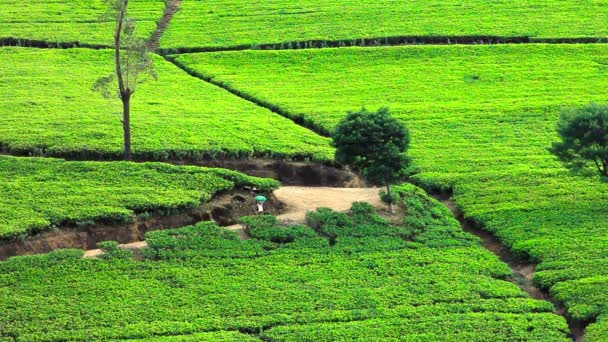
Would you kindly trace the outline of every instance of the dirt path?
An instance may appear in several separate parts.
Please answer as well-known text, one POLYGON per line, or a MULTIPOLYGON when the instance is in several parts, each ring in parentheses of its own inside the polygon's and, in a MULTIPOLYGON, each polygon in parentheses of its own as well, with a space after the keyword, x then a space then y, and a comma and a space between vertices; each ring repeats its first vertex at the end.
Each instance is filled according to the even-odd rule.
MULTIPOLYGON (((285 212, 277 217, 280 221, 293 224, 298 223, 304 223, 307 211, 314 210, 321 207, 327 207, 339 211, 347 211, 351 206, 353 202, 362 201, 367 202, 378 208, 385 207, 380 200, 379 195, 380 188, 340 188, 318 187, 287 186, 280 188, 273 193, 279 201, 285 204, 285 212)), ((130 249, 139 249, 148 246, 144 240, 132 243, 119 245, 121 248, 130 249)), ((236 231, 242 239, 249 239, 241 225, 233 225, 224 228, 231 230, 236 231)), ((84 258, 94 258, 99 256, 104 253, 99 249, 85 251, 84 258)))
POLYGON ((171 21, 173 17, 177 12, 181 6, 182 0, 172 0, 167 3, 163 16, 162 20, 158 23, 157 28, 154 32, 150 38, 148 42, 148 49, 153 52, 157 51, 160 46, 160 40, 166 29, 171 21))
POLYGON ((548 292, 535 286, 533 280, 536 273, 536 264, 517 257, 495 236, 491 233, 484 230, 464 218, 460 212, 455 202, 450 198, 435 194, 434 197, 439 200, 451 210, 456 218, 458 218, 461 223, 463 230, 480 238, 485 248, 500 258, 504 262, 508 264, 513 274, 511 281, 517 285, 532 298, 551 302, 556 307, 556 313, 563 316, 567 321, 571 331, 571 337, 574 342, 585 342, 585 323, 571 320, 564 305, 551 296, 548 292))

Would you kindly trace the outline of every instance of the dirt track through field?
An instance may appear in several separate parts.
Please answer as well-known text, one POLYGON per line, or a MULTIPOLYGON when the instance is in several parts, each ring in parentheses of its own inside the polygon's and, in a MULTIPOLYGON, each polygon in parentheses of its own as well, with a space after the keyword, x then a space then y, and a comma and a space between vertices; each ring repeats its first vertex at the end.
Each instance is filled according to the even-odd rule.
POLYGON ((556 313, 564 317, 567 321, 571 331, 570 334, 572 338, 573 342, 584 342, 586 323, 577 321, 571 319, 568 314, 567 309, 564 305, 551 296, 549 292, 535 286, 533 280, 536 273, 536 264, 522 259, 513 254, 510 249, 491 233, 482 229, 472 222, 464 218, 454 201, 449 197, 436 194, 433 196, 440 201, 453 212, 454 216, 460 221, 464 231, 477 236, 481 239, 484 247, 497 256, 510 267, 512 273, 512 277, 511 281, 517 285, 532 298, 550 302, 556 307, 556 313))
POLYGON ((172 0, 167 3, 162 20, 158 24, 157 28, 154 32, 150 38, 148 42, 148 49, 153 52, 157 51, 160 46, 160 40, 162 36, 167 28, 173 17, 177 12, 181 6, 182 0, 172 0))
MULTIPOLYGON (((278 216, 279 221, 292 224, 300 223, 304 223, 306 212, 322 207, 327 207, 337 211, 347 211, 351 206, 353 202, 361 201, 369 203, 378 208, 384 207, 379 197, 379 188, 341 188, 319 187, 285 186, 280 188, 273 193, 279 201, 285 204, 286 208, 284 213, 278 216)), ((121 245, 121 248, 135 250, 143 248, 147 246, 145 240, 121 245)), ((241 225, 232 225, 224 228, 237 232, 242 239, 247 239, 249 238, 241 225)), ((92 258, 100 256, 103 252, 99 249, 85 251, 84 258, 92 258)))

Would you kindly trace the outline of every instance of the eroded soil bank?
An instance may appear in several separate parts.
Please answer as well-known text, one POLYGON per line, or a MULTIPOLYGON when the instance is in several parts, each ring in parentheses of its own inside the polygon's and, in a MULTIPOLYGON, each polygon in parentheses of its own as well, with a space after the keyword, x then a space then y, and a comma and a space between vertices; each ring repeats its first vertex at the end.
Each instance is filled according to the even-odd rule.
POLYGON ((480 225, 473 221, 466 219, 450 195, 439 193, 429 193, 434 197, 448 207, 453 213, 455 217, 459 220, 464 231, 477 236, 481 239, 484 247, 497 256, 511 268, 512 272, 512 276, 510 280, 535 299, 551 302, 555 307, 556 313, 564 317, 567 321, 570 328, 570 335, 575 342, 585 342, 585 329, 588 323, 574 320, 568 315, 566 307, 551 296, 547 290, 536 287, 533 282, 534 277, 536 273, 536 264, 517 256, 493 234, 483 229, 480 225))
MULTIPOLYGON (((340 188, 318 187, 286 186, 278 189, 273 193, 274 199, 281 204, 282 213, 276 217, 283 225, 305 224, 305 217, 307 212, 322 207, 328 207, 338 211, 348 211, 354 202, 368 202, 378 209, 386 207, 380 200, 379 193, 380 189, 376 188, 340 188)), ((123 244, 118 247, 131 250, 137 255, 141 249, 147 247, 146 241, 139 241, 133 243, 123 244)), ((251 238, 242 225, 236 224, 224 227, 234 231, 244 240, 251 238)), ((101 249, 86 250, 84 258, 95 258, 104 253, 101 249)))
POLYGON ((277 179, 285 186, 300 186, 323 187, 346 188, 358 188, 365 187, 365 183, 360 176, 349 170, 319 163, 288 161, 265 159, 233 160, 232 159, 219 159, 215 160, 185 161, 176 161, 170 162, 175 165, 192 165, 224 168, 244 173, 251 176, 277 179))
MULTIPOLYGON (((15 240, 0 242, 0 261, 12 256, 45 253, 61 248, 79 248, 87 250, 95 248, 98 242, 112 240, 124 244, 143 240, 146 232, 156 230, 182 227, 206 220, 213 220, 223 226, 235 225, 241 217, 255 213, 254 194, 249 191, 241 190, 218 196, 211 201, 196 209, 181 213, 165 216, 138 217, 133 223, 111 225, 97 224, 83 227, 65 226, 53 230, 30 236, 22 240, 15 240)), ((364 186, 364 183, 359 176, 350 171, 317 163, 296 162, 258 159, 247 160, 227 160, 189 161, 179 161, 172 164, 179 164, 218 167, 239 171, 254 176, 278 179, 285 185, 299 185, 315 187, 355 188, 364 186)), ((283 212, 283 204, 271 195, 265 212, 272 214, 279 214, 283 212)), ((323 198, 324 194, 317 194, 311 198, 323 198)), ((294 196, 293 200, 299 201, 294 196)))
MULTIPOLYGON (((143 240, 146 233, 155 230, 175 228, 191 225, 204 220, 212 220, 223 226, 231 225, 237 223, 240 217, 255 214, 255 194, 245 190, 237 190, 221 195, 195 209, 182 213, 166 216, 137 217, 134 222, 114 225, 104 225, 100 224, 83 227, 63 227, 28 237, 24 240, 0 242, 0 261, 12 256, 45 253, 61 248, 70 248, 91 249, 95 248, 98 242, 112 240, 121 243, 126 243, 143 240)), ((283 210, 283 206, 274 196, 270 196, 266 206, 266 212, 273 214, 280 214, 283 210)))

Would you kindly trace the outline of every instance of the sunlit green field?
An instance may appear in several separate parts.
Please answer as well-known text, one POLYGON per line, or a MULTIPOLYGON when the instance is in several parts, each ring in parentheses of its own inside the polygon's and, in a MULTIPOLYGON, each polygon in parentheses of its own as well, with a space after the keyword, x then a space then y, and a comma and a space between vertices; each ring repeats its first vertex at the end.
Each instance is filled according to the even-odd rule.
MULTIPOLYGON (((317 0, 202 1, 184 0, 160 41, 162 54, 153 56, 159 79, 146 81, 136 90, 132 105, 133 154, 136 160, 174 163, 253 158, 333 162, 333 149, 327 136, 348 111, 386 107, 412 131, 411 153, 419 173, 411 180, 426 188, 451 193, 465 217, 483 225, 517 254, 538 264, 534 281, 565 306, 571 319, 592 322, 585 333, 587 342, 608 340, 608 184, 589 174, 571 174, 546 150, 557 137, 555 126, 561 108, 608 101, 608 44, 608 0, 473 0, 469 1, 317 0), (345 46, 402 44, 409 43, 502 42, 591 42, 600 44, 440 45, 349 48, 345 46), (185 55, 179 52, 251 49, 185 55)), ((137 261, 125 251, 109 250, 102 259, 82 260, 82 251, 68 250, 0 262, 0 342, 112 340, 165 341, 328 341, 332 340, 499 341, 566 341, 569 327, 550 302, 533 300, 510 281, 510 269, 461 228, 448 209, 409 184, 395 187, 407 216, 398 228, 373 215, 327 214, 325 224, 287 228, 270 225, 249 230, 253 240, 243 241, 212 223, 148 234, 149 247, 137 261)), ((139 214, 179 212, 194 208, 219 193, 245 184, 269 191, 279 186, 276 181, 251 177, 232 171, 154 163, 101 162, 122 157, 122 129, 119 100, 108 101, 92 89, 96 79, 113 73, 113 50, 0 47, 0 154, 98 160, 94 162, 0 156, 0 244, 57 227, 130 222, 139 214)), ((102 0, 3 0, 0 6, 0 44, 111 46, 115 27, 102 0)), ((163 16, 164 0, 130 0, 129 15, 137 19, 137 36, 149 38, 163 16)))
POLYGON ((556 138, 554 128, 560 108, 605 100, 605 90, 608 85, 607 45, 508 45, 504 46, 397 47, 393 48, 355 48, 268 52, 256 51, 182 55, 177 60, 205 75, 255 97, 274 104, 293 115, 303 115, 330 130, 347 111, 366 106, 372 109, 387 105, 412 131, 412 154, 421 171, 416 180, 431 188, 453 189, 457 203, 468 217, 482 223, 516 251, 541 263, 536 281, 566 303, 574 318, 587 319, 608 311, 604 288, 608 285, 608 268, 604 259, 608 249, 608 185, 595 178, 570 175, 546 150, 556 138))
POLYGON ((82 251, 64 251, 33 257, 17 257, 0 264, 0 315, 1 334, 27 341, 123 340, 144 339, 151 341, 251 341, 255 340, 290 341, 385 340, 403 339, 433 341, 483 340, 502 341, 568 341, 566 320, 554 313, 551 303, 531 299, 514 284, 505 280, 510 276, 509 268, 481 246, 479 239, 463 231, 448 209, 411 185, 397 189, 409 214, 402 226, 389 226, 387 221, 367 211, 354 211, 353 215, 323 212, 315 213, 315 230, 308 227, 279 228, 262 218, 250 223, 254 239, 242 241, 233 233, 208 222, 181 229, 149 233, 143 260, 134 261, 126 251, 110 249, 102 259, 81 259, 82 251), (273 242, 283 231, 296 231, 291 242, 273 242), (328 234, 332 234, 335 244, 329 243, 328 234))
MULTIPOLYGON (((271 157, 279 159, 310 159, 327 160, 333 156, 329 141, 287 119, 239 98, 226 91, 190 76, 158 56, 155 60, 159 81, 150 80, 140 86, 133 97, 132 112, 133 151, 135 158, 155 161, 181 159, 271 157)), ((92 90, 96 79, 112 74, 112 52, 108 50, 97 51, 84 49, 52 50, 13 48, 1 48, 0 53, 0 111, 3 121, 0 130, 0 146, 12 153, 95 159, 120 158, 122 149, 122 126, 120 112, 122 108, 119 100, 109 101, 92 90)))
MULTIPOLYGON (((351 41, 362 38, 378 38, 408 36, 429 37, 470 36, 487 36, 547 38, 608 37, 608 2, 604 0, 576 1, 534 0, 474 0, 465 2, 456 0, 397 1, 393 0, 342 0, 338 1, 306 0, 217 1, 189 0, 183 2, 182 6, 161 42, 163 48, 222 48, 320 40, 340 40, 351 41)), ((285 44, 284 48, 296 48, 299 44, 285 44)))
POLYGON ((60 159, 42 158, 20 158, 0 156, 0 240, 30 235, 55 227, 78 224, 83 225, 104 222, 111 224, 133 221, 137 213, 177 212, 196 208, 218 193, 246 185, 253 185, 270 191, 279 185, 276 181, 251 177, 228 170, 191 167, 180 167, 157 163, 139 164, 123 162, 66 162, 60 159))
MULTIPOLYGON (((113 41, 113 32, 115 25, 111 17, 105 16, 108 7, 103 0, 29 0, 25 1, 17 0, 3 0, 0 9, 0 39, 9 38, 44 41, 59 43, 67 43, 78 42, 88 44, 112 45, 113 41)), ((146 38, 150 36, 156 27, 157 20, 162 17, 165 6, 163 0, 131 0, 128 14, 138 20, 138 34, 146 38)))

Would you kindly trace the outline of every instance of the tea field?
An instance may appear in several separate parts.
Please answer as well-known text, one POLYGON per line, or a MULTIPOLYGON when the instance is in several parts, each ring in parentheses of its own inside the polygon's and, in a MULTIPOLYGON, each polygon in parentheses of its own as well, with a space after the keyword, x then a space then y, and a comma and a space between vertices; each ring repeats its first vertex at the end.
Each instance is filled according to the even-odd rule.
POLYGON ((343 45, 360 44, 361 40, 373 38, 372 44, 384 44, 389 37, 447 37, 526 37, 534 39, 595 37, 608 39, 608 8, 605 0, 576 1, 532 0, 473 0, 464 2, 455 0, 400 1, 390 0, 342 0, 338 1, 304 0, 279 1, 275 0, 243 1, 216 0, 212 2, 201 0, 184 1, 179 12, 161 41, 161 46, 166 49, 218 49, 255 47, 266 44, 278 44, 284 48, 301 48, 307 46, 302 42, 315 41, 342 41, 343 45))
MULTIPOLYGON (((15 48, 0 48, 0 111, 4 123, 0 127, 0 147, 9 153, 23 155, 38 155, 87 159, 120 159, 122 148, 121 104, 118 99, 110 101, 92 90, 96 79, 112 74, 112 56, 111 50, 68 49, 64 50, 15 48)), ((155 60, 159 80, 149 80, 139 87, 133 99, 133 111, 138 113, 132 117, 133 151, 135 159, 158 161, 187 159, 269 157, 281 159, 300 159, 329 160, 334 155, 329 140, 295 124, 291 121, 237 97, 224 90, 190 76, 158 56, 155 60)))
MULTIPOLYGON (((107 7, 103 0, 73 0, 69 1, 57 0, 3 0, 0 10, 0 41, 7 39, 44 41, 54 43, 73 43, 77 42, 92 45, 112 45, 115 24, 110 17, 104 16, 107 7)), ((165 6, 164 0, 131 0, 129 13, 138 20, 137 33, 143 37, 149 37, 156 28, 157 21, 162 17, 165 6)))
POLYGON ((180 167, 157 163, 138 164, 123 162, 67 162, 60 159, 44 158, 25 158, 0 156, 0 239, 4 240, 32 234, 68 224, 120 223, 133 221, 136 214, 177 212, 195 208, 212 198, 215 194, 246 185, 252 185, 261 189, 272 190, 280 184, 273 180, 251 177, 228 170, 191 167, 180 167))
MULTIPOLYGON (((170 20, 160 39, 161 51, 153 56, 159 79, 141 83, 132 100, 133 157, 142 163, 118 162, 122 155, 121 105, 93 91, 95 80, 113 73, 113 21, 105 15, 105 0, 3 0, 0 11, 0 244, 62 226, 131 222, 139 215, 172 213, 192 209, 221 192, 247 184, 271 191, 280 183, 227 170, 169 165, 215 160, 276 159, 333 164, 334 151, 327 136, 348 111, 386 107, 411 130, 411 154, 419 172, 412 180, 423 188, 451 194, 463 215, 496 235, 514 254, 537 264, 534 282, 565 307, 571 320, 587 323, 586 342, 608 341, 608 184, 590 175, 569 173, 546 149, 558 138, 554 128, 562 108, 608 102, 608 1, 500 0, 443 1, 339 0, 183 1, 174 18, 163 18, 165 0, 131 0, 129 12, 138 22, 137 35, 149 38, 161 20, 170 20), (42 49, 4 45, 34 45, 42 49)), ((79 341, 102 340, 166 341, 321 341, 346 340, 465 341, 570 341, 568 323, 549 302, 532 299, 515 284, 508 266, 484 248, 479 239, 464 232, 449 210, 417 188, 408 184, 395 187, 406 215, 402 224, 390 223, 359 202, 348 215, 321 208, 308 214, 307 226, 280 227, 271 216, 243 219, 252 240, 244 240, 210 222, 147 234, 148 247, 137 258, 107 242, 105 255, 98 259, 83 259, 83 250, 59 250, 46 255, 19 256, 0 263, 0 341, 79 341)))
POLYGON ((0 334, 22 341, 125 340, 166 341, 209 340, 218 341, 308 341, 394 339, 423 340, 568 341, 566 320, 554 313, 552 304, 531 299, 514 284, 506 280, 510 275, 509 268, 481 246, 477 238, 462 231, 448 209, 413 186, 403 186, 399 190, 409 215, 402 226, 392 226, 363 204, 354 205, 351 216, 321 209, 308 215, 309 227, 277 228, 271 217, 263 216, 245 220, 255 239, 242 241, 233 233, 208 222, 181 229, 148 233, 143 260, 134 260, 128 253, 110 247, 101 259, 83 259, 80 250, 63 250, 44 255, 13 258, 0 264, 0 334), (282 240, 285 230, 292 233, 292 240, 282 240))
POLYGON ((608 314, 608 299, 604 290, 608 284, 608 269, 605 256, 608 251, 608 185, 595 178, 569 174, 546 150, 557 137, 554 129, 560 109, 606 99, 604 91, 608 85, 605 45, 527 45, 491 46, 441 46, 325 49, 290 51, 254 51, 190 54, 177 57, 178 62, 239 91, 276 106, 293 116, 302 116, 329 131, 346 112, 365 106, 372 109, 385 105, 411 129, 413 142, 411 152, 421 172, 415 179, 426 187, 453 191, 457 203, 467 217, 481 223, 518 253, 540 263, 537 283, 550 289, 556 298, 566 303, 570 314, 577 319, 590 320, 602 314, 608 314))

